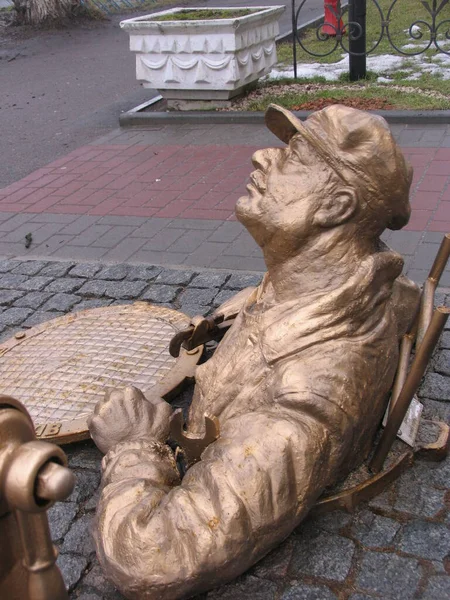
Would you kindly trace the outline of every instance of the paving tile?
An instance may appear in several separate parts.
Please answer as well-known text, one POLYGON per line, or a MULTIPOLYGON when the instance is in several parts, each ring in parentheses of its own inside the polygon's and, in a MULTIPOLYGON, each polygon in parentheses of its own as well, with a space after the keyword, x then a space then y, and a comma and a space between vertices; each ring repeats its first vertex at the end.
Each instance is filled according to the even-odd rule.
POLYGON ((143 247, 143 251, 164 251, 168 250, 171 245, 183 234, 182 230, 176 229, 170 229, 166 228, 153 236, 143 247))
POLYGON ((92 226, 99 220, 98 217, 94 217, 89 215, 83 215, 78 217, 60 231, 60 233, 65 234, 74 235, 78 235, 85 231, 92 226))
POLYGON ((105 261, 116 261, 120 262, 127 261, 139 250, 140 250, 147 241, 143 238, 139 237, 134 238, 128 237, 110 249, 102 256, 105 261))
POLYGON ((97 246, 107 248, 114 248, 118 244, 130 236, 131 234, 136 228, 132 226, 106 226, 110 228, 106 233, 102 235, 92 242, 91 246, 97 246))
POLYGON ((0 232, 12 232, 22 225, 26 222, 30 221, 31 215, 27 214, 16 214, 9 219, 5 221, 0 222, 0 232))
POLYGON ((66 245, 55 251, 52 253, 60 259, 72 259, 77 261, 94 260, 98 260, 106 254, 108 250, 104 248, 99 248, 79 246, 66 245))
POLYGON ((139 237, 150 238, 166 227, 170 223, 170 219, 156 218, 151 219, 145 219, 145 222, 138 227, 131 235, 134 237, 139 237))
POLYGON ((410 255, 414 253, 423 235, 423 232, 407 231, 401 231, 393 231, 390 237, 389 244, 390 247, 398 252, 403 255, 410 255))

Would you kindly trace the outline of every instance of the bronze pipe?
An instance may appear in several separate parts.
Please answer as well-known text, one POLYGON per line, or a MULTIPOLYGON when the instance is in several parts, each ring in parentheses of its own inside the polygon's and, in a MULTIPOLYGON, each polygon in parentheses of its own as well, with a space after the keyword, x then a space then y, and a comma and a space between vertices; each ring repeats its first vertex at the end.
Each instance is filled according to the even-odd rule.
POLYGON ((392 390, 389 406, 389 410, 388 415, 391 415, 395 404, 400 393, 405 383, 408 373, 408 369, 410 357, 416 334, 416 329, 413 329, 412 331, 404 335, 401 342, 398 367, 392 390))
POLYGON ((369 466, 372 471, 378 472, 382 469, 384 461, 393 443, 415 393, 425 372, 428 362, 438 341, 450 313, 450 308, 442 306, 437 308, 433 315, 431 322, 427 330, 422 343, 418 350, 401 392, 394 406, 383 433, 369 466))
POLYGON ((61 573, 56 565, 57 552, 52 543, 46 513, 46 512, 30 514, 16 509, 15 514, 23 549, 23 562, 28 574, 28 600, 68 600, 68 596, 61 573))
POLYGON ((433 315, 435 291, 437 287, 450 255, 450 233, 447 233, 443 239, 427 279, 424 285, 423 290, 420 312, 416 348, 418 350, 424 338, 427 329, 431 321, 433 315))

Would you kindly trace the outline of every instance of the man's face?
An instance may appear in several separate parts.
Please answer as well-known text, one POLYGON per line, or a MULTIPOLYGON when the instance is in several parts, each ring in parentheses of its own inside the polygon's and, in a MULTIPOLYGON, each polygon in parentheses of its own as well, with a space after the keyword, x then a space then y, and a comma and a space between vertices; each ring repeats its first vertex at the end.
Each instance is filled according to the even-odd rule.
POLYGON ((324 169, 313 149, 297 134, 290 142, 287 148, 274 148, 258 151, 251 157, 256 170, 250 174, 250 182, 247 186, 248 196, 244 196, 239 199, 236 206, 236 215, 263 249, 268 247, 281 252, 300 248, 311 229, 312 221, 317 205, 324 169))

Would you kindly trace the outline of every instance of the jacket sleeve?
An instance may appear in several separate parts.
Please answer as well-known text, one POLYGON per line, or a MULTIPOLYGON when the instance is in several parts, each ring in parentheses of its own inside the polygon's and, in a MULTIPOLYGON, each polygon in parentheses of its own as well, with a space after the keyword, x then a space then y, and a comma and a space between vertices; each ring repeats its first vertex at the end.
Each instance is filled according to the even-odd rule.
POLYGON ((219 439, 205 450, 200 461, 191 468, 180 483, 172 451, 166 446, 156 442, 144 441, 119 444, 105 456, 103 488, 97 514, 96 540, 99 559, 108 575, 128 598, 168 600, 187 598, 225 582, 241 574, 287 536, 307 513, 323 489, 329 464, 330 446, 327 429, 321 422, 307 414, 301 414, 282 404, 274 404, 271 408, 233 418, 226 423, 219 439))

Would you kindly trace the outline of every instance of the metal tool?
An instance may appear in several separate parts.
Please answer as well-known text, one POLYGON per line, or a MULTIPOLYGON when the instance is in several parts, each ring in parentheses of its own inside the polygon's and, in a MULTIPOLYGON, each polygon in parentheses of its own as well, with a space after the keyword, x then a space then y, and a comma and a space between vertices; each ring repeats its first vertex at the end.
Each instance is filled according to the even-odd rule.
POLYGON ((170 340, 169 351, 172 357, 178 357, 182 346, 189 352, 200 345, 212 340, 220 339, 232 324, 234 319, 228 319, 224 322, 224 316, 219 314, 208 317, 194 317, 190 326, 177 334, 170 340))
POLYGON ((194 436, 187 433, 184 429, 184 419, 182 410, 178 409, 173 415, 171 420, 170 435, 171 439, 177 442, 182 449, 188 463, 191 464, 199 460, 203 451, 212 443, 219 438, 220 432, 219 420, 215 417, 211 417, 205 414, 205 432, 203 436, 194 436))

